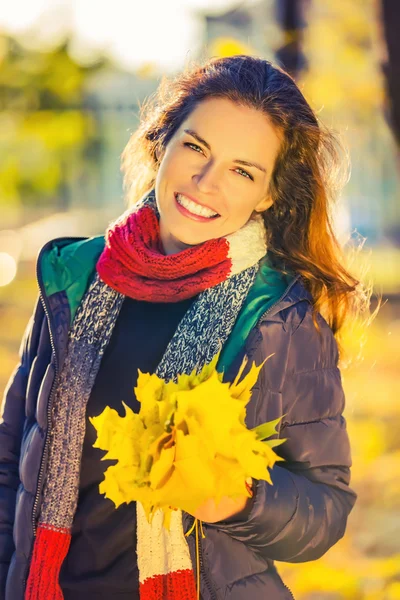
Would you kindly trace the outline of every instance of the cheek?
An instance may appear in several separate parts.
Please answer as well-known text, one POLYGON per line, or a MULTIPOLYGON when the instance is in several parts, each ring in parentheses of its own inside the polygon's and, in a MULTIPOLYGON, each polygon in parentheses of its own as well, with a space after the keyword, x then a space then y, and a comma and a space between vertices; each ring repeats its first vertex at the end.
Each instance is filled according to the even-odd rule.
POLYGON ((252 215, 254 211, 257 204, 251 193, 245 193, 242 189, 241 193, 236 196, 233 194, 231 195, 229 205, 229 209, 230 217, 235 220, 243 223, 247 221, 252 215))
POLYGON ((169 167, 169 161, 165 159, 164 159, 161 164, 158 170, 157 175, 157 182, 163 184, 168 177, 169 167))
POLYGON ((186 171, 186 167, 184 157, 183 159, 182 153, 177 150, 175 150, 166 154, 160 166, 159 173, 160 171, 160 177, 164 179, 173 179, 177 177, 181 174, 186 171))
POLYGON ((176 187, 175 180, 176 182, 176 175, 174 175, 176 172, 173 162, 169 160, 164 159, 160 165, 156 177, 155 185, 156 187, 156 192, 158 196, 158 201, 161 205, 161 208, 165 208, 165 204, 168 200, 172 191, 174 191, 176 187))

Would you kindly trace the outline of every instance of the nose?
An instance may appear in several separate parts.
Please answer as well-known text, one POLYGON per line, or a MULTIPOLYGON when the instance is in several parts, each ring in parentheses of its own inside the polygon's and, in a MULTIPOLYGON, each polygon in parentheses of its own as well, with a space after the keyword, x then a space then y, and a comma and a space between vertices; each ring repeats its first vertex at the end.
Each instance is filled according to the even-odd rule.
POLYGON ((220 176, 217 168, 213 161, 208 161, 199 172, 197 172, 193 175, 193 179, 197 187, 201 192, 205 193, 213 193, 219 190, 220 176))

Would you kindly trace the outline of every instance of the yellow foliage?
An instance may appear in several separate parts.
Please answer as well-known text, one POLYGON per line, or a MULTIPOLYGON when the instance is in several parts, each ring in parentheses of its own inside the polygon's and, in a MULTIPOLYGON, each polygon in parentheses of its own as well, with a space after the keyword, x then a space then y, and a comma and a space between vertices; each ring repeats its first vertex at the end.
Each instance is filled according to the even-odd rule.
POLYGON ((357 421, 348 420, 347 426, 350 438, 353 440, 352 449, 353 458, 355 462, 365 463, 367 467, 370 467, 370 463, 382 454, 386 450, 385 425, 383 422, 373 422, 369 419, 357 419, 357 421))
POLYGON ((125 417, 120 417, 116 411, 108 407, 98 416, 89 419, 98 432, 94 447, 108 451, 103 460, 116 459, 118 463, 106 469, 104 481, 100 485, 100 492, 113 501, 116 507, 125 502, 141 501, 149 521, 157 508, 163 508, 165 515, 165 525, 169 524, 171 509, 181 509, 193 514, 207 499, 214 498, 218 505, 222 496, 236 498, 247 494, 245 480, 250 477, 272 483, 268 470, 280 459, 271 448, 286 440, 266 440, 275 432, 276 421, 264 424, 250 430, 245 426, 246 407, 261 367, 252 366, 248 374, 239 382, 246 362, 244 361, 237 377, 232 384, 222 382, 222 374, 216 371, 218 355, 197 374, 195 370, 189 375, 179 375, 176 382, 165 382, 156 376, 139 372, 135 395, 141 406, 138 415, 125 405, 125 417))
POLYGON ((395 582, 391 584, 390 584, 388 589, 386 595, 387 600, 400 600, 400 582, 395 582))
POLYGON ((298 577, 296 583, 296 588, 299 593, 324 592, 340 593, 340 598, 347 600, 357 598, 357 593, 359 589, 357 575, 349 568, 342 568, 340 569, 334 568, 322 562, 313 563, 313 569, 302 572, 298 577))

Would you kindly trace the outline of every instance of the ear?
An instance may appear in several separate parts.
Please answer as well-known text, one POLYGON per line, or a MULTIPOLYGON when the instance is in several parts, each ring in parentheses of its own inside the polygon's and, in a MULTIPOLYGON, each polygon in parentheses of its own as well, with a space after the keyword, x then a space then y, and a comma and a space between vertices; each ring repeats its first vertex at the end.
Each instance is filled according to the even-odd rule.
POLYGON ((258 212, 263 212, 269 208, 273 203, 273 201, 269 195, 268 196, 258 203, 259 204, 255 207, 255 211, 258 212))

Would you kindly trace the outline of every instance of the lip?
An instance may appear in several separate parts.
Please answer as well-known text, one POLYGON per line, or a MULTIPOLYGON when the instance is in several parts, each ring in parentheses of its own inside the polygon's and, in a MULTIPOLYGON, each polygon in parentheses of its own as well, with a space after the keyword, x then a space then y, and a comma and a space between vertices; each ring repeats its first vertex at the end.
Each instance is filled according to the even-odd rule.
POLYGON ((194 214, 187 210, 187 209, 178 203, 176 196, 176 192, 174 195, 177 210, 185 217, 198 222, 210 223, 210 222, 215 220, 219 218, 220 217, 209 218, 194 214))
POLYGON ((218 214, 220 214, 214 208, 208 205, 198 201, 197 199, 187 193, 175 192, 175 199, 177 194, 180 194, 186 197, 194 202, 200 206, 202 206, 218 214))

